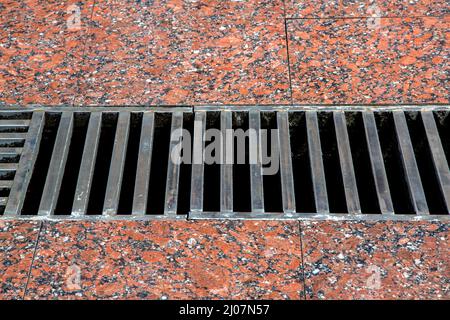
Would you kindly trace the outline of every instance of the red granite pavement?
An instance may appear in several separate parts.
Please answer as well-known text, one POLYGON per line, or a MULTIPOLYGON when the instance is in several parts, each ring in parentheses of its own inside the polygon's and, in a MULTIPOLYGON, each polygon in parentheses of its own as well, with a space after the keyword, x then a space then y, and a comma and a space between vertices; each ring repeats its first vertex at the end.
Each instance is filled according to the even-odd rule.
MULTIPOLYGON (((389 1, 379 0, 361 2, 293 0, 205 1, 172 0, 142 1, 90 0, 86 1, 0 0, 0 104, 134 105, 342 103, 450 103, 449 71, 449 3, 444 0, 389 1)), ((45 223, 42 229, 40 223, 3 221, 0 225, 0 299, 145 298, 200 298, 347 299, 380 298, 449 299, 448 223, 362 222, 161 222, 71 222, 45 223)))

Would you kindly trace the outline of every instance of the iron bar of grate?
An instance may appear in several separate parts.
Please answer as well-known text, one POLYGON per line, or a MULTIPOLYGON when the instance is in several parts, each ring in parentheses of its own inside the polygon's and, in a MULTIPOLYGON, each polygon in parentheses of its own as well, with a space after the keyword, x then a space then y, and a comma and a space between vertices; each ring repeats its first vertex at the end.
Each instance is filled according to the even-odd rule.
POLYGON ((316 210, 319 213, 329 213, 329 208, 327 191, 323 161, 323 158, 318 124, 317 113, 312 111, 306 111, 306 118, 307 132, 309 155, 311 166, 311 171, 313 185, 316 210))
POLYGON ((289 125, 288 112, 284 111, 277 112, 278 140, 280 159, 281 182, 282 188, 282 195, 283 211, 289 213, 295 212, 296 210, 294 187, 293 172, 292 160, 290 142, 289 125))
POLYGON ((194 130, 193 143, 193 160, 192 167, 191 186, 191 190, 190 211, 203 211, 204 178, 204 160, 203 158, 205 142, 206 118, 206 112, 199 112, 195 114, 194 130))
POLYGON ((251 208, 252 212, 264 212, 263 180, 262 175, 261 152, 261 135, 260 131, 261 127, 260 112, 256 111, 249 111, 249 152, 250 174, 251 198, 251 208))
POLYGON ((105 196, 105 199, 103 207, 103 214, 108 215, 113 215, 117 214, 119 204, 119 200, 123 176, 129 134, 130 120, 130 112, 120 112, 118 118, 112 154, 105 196))
POLYGON ((6 119, 8 120, 0 120, 0 130, 5 130, 22 129, 26 128, 29 126, 30 120, 10 119, 6 119))
POLYGON ((172 114, 172 119, 170 137, 170 142, 168 160, 168 165, 166 181, 165 203, 164 212, 165 215, 176 215, 178 203, 178 193, 180 170, 181 154, 177 148, 179 148, 182 142, 183 114, 182 112, 176 112, 172 114))
POLYGON ((72 209, 73 215, 85 215, 87 210, 95 166, 95 162, 97 155, 100 134, 102 122, 102 112, 93 112, 90 116, 86 136, 80 167, 74 198, 72 209))
POLYGON ((361 209, 359 199, 352 157, 348 135, 346 121, 344 112, 333 112, 333 113, 339 156, 341 167, 343 181, 348 212, 353 214, 357 213, 357 214, 361 213, 361 209))
POLYGON ((14 180, 0 180, 0 189, 11 189, 13 181, 14 180))
POLYGON ((138 215, 145 215, 146 213, 148 197, 148 189, 150 178, 151 161, 152 157, 154 129, 154 113, 147 112, 143 114, 142 121, 137 164, 135 188, 134 192, 132 213, 138 215))
POLYGON ((221 212, 233 212, 233 165, 234 159, 233 144, 232 121, 232 113, 227 111, 223 111, 220 113, 221 121, 221 126, 222 142, 223 146, 222 150, 223 154, 223 161, 220 167, 220 208, 221 212))
POLYGON ((21 154, 22 152, 22 148, 4 148, 0 147, 0 158, 15 157, 21 154))
POLYGON ((18 164, 14 163, 0 163, 0 172, 7 172, 16 171, 18 167, 18 164))
POLYGON ((444 198, 446 207, 448 212, 450 212, 450 175, 449 166, 446 159, 445 154, 438 131, 433 114, 428 111, 422 111, 421 114, 433 160, 434 167, 438 178, 440 189, 444 198))
POLYGON ((393 112, 395 127, 397 135, 397 142, 398 142, 402 160, 403 167, 404 169, 409 192, 415 212, 420 215, 424 215, 429 214, 428 207, 419 172, 412 144, 410 137, 405 115, 403 111, 396 111, 393 112))
POLYGON ((363 113, 363 119, 367 143, 370 157, 371 165, 375 183, 380 210, 382 214, 393 214, 394 210, 388 182, 382 153, 375 119, 373 112, 371 111, 363 113))
POLYGON ((53 154, 50 163, 38 212, 39 215, 52 215, 54 212, 59 193, 67 159, 73 128, 73 118, 74 116, 72 112, 64 112, 61 117, 53 150, 53 154))
POLYGON ((25 141, 27 134, 22 132, 5 132, 7 133, 2 133, 0 136, 0 146, 8 146, 11 144, 21 143, 25 141))
POLYGON ((6 207, 4 212, 4 216, 16 216, 20 214, 22 209, 25 197, 39 149, 45 118, 44 112, 37 111, 33 113, 29 129, 27 134, 27 138, 24 144, 23 151, 20 158, 18 170, 16 172, 6 207))

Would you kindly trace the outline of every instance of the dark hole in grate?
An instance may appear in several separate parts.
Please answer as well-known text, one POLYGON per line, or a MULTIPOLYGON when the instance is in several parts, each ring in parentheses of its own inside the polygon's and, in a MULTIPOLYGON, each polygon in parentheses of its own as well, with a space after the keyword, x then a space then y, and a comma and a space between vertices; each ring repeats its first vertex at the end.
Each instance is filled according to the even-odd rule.
POLYGON ((430 214, 443 214, 447 212, 440 188, 438 180, 434 166, 433 159, 424 127, 421 116, 419 112, 407 112, 406 117, 410 135, 412 142, 420 175, 430 214))
POLYGON ((153 149, 151 164, 150 178, 148 196, 147 214, 161 214, 164 210, 165 193, 166 183, 167 169, 169 153, 171 118, 171 113, 155 113, 155 123, 153 149))
POLYGON ((448 164, 450 161, 450 112, 444 111, 433 112, 435 118, 439 134, 444 151, 448 164))
MULTIPOLYGON (((208 164, 204 163, 204 211, 220 211, 220 163, 208 164)), ((206 122, 206 130, 215 129, 220 131, 221 125, 220 116, 220 112, 208 112, 206 122)), ((205 153, 210 154, 209 149, 214 145, 220 144, 220 141, 214 141, 215 137, 207 137, 210 141, 205 141, 205 153)), ((216 155, 213 151, 211 156, 215 157, 220 155, 220 153, 216 155)))
POLYGON ((131 113, 130 120, 130 124, 128 141, 126 157, 124 167, 118 210, 118 214, 126 214, 128 215, 132 213, 133 197, 136 177, 138 156, 142 122, 142 113, 131 113))
MULTIPOLYGON (((234 153, 233 176, 233 208, 235 212, 251 212, 250 182, 249 149, 249 140, 246 136, 245 143, 245 164, 238 164, 237 160, 238 158, 238 141, 236 137, 234 140, 234 153)), ((233 130, 241 129, 245 132, 249 127, 249 117, 247 112, 235 112, 233 115, 233 130)))
POLYGON ((335 129, 333 118, 333 114, 330 112, 320 112, 318 116, 320 135, 322 146, 323 159, 328 196, 330 212, 339 213, 347 213, 347 209, 341 170, 335 129))
POLYGON ((89 114, 85 113, 84 114, 74 113, 74 123, 73 132, 64 173, 57 203, 55 209, 55 215, 70 215, 72 208, 77 181, 86 137, 89 114))
POLYGON ((310 213, 316 211, 315 204, 310 162, 307 135, 306 121, 304 112, 296 112, 290 114, 289 123, 290 121, 290 129, 291 151, 293 169, 296 210, 297 212, 310 213))
POLYGON ((102 116, 102 123, 97 154, 92 182, 92 185, 87 210, 87 215, 101 215, 102 213, 110 165, 113 148, 116 129, 118 117, 118 113, 104 113, 102 116))
POLYGON ((50 162, 57 133, 61 114, 49 113, 45 113, 45 122, 39 149, 33 172, 28 188, 22 210, 22 214, 31 215, 36 215, 38 211, 47 175, 50 162))
POLYGON ((377 124, 381 148, 383 155, 388 182, 394 207, 394 211, 398 214, 412 214, 414 212, 405 178, 405 175, 402 163, 401 156, 398 144, 396 132, 392 113, 386 112, 375 113, 375 117, 377 124))
POLYGON ((7 112, 4 112, 0 113, 0 120, 18 120, 20 119, 27 120, 31 119, 33 112, 29 111, 30 112, 24 111, 11 111, 7 112))
MULTIPOLYGON (((191 179, 191 163, 182 162, 180 166, 179 188, 178 199, 177 214, 188 214, 190 207, 190 201, 191 179)), ((183 118, 183 128, 187 130, 192 138, 193 136, 193 125, 194 127, 193 115, 191 114, 184 113, 183 118)), ((188 143, 190 144, 191 156, 192 156, 193 144, 191 139, 188 143)), ((183 148, 182 156, 184 156, 185 149, 183 148)))
POLYGON ((375 184, 372 170, 370 157, 365 134, 364 124, 361 112, 347 112, 346 115, 347 127, 351 148, 353 162, 356 180, 357 182, 358 192, 362 213, 381 213, 379 206, 375 184))
MULTIPOLYGON (((264 175, 263 178, 264 200, 265 212, 283 212, 281 185, 281 179, 280 170, 278 169, 277 173, 273 175, 264 175)), ((272 134, 271 129, 277 129, 277 120, 276 113, 272 112, 261 112, 261 129, 266 131, 267 142, 262 141, 262 145, 266 144, 266 150, 267 155, 271 160, 272 156, 272 134)), ((276 154, 279 161, 279 149, 277 150, 273 150, 276 154)), ((266 165, 263 165, 263 167, 269 167, 270 163, 266 165)), ((274 135, 274 139, 278 139, 277 135, 274 135)))

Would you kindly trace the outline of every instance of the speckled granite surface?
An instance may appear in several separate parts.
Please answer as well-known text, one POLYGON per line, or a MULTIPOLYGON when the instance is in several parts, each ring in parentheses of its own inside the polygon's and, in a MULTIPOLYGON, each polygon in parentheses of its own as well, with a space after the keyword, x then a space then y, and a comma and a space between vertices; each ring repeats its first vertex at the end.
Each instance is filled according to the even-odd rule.
POLYGON ((82 63, 87 72, 76 103, 84 105, 101 104, 131 104, 250 103, 289 103, 289 89, 286 43, 284 30, 283 7, 281 0, 223 1, 194 2, 190 1, 171 1, 159 0, 147 5, 146 1, 131 5, 128 1, 115 2, 100 0, 96 5, 89 28, 89 39, 86 56, 82 63))
POLYGON ((45 223, 36 246, 39 224, 27 222, 2 222, 0 237, 1 245, 0 260, 5 271, 0 278, 0 299, 22 298, 26 289, 26 299, 78 299, 82 298, 113 299, 177 299, 186 298, 209 299, 391 299, 450 299, 449 224, 413 222, 346 222, 216 221, 170 222, 71 222, 45 223), (35 246, 35 257, 29 274, 35 246))
POLYGON ((450 12, 448 1, 444 0, 318 0, 313 3, 309 0, 285 0, 286 6, 286 15, 290 18, 304 18, 347 17, 368 17, 379 16, 384 17, 388 16, 392 17, 431 16, 439 16, 448 15, 450 12))
POLYGON ((448 32, 450 17, 442 18, 383 18, 372 21, 365 19, 319 19, 291 20, 288 25, 293 99, 294 103, 331 103, 335 104, 380 103, 450 103, 450 94, 448 76, 450 70, 448 32))
POLYGON ((302 237, 305 278, 305 287, 307 298, 319 299, 450 299, 450 263, 449 228, 448 223, 412 222, 302 222, 302 237))
POLYGON ((0 221, 0 299, 19 299, 23 298, 32 262, 41 223, 36 222, 0 221))
POLYGON ((26 104, 35 103, 54 105, 59 104, 71 104, 78 89, 77 87, 80 80, 81 70, 80 60, 83 54, 85 40, 86 22, 93 5, 94 0, 84 1, 69 0, 63 1, 49 1, 35 0, 17 1, 1 0, 0 5, 0 14, 2 18, 0 33, 1 42, 0 47, 0 101, 6 103, 26 104), (80 11, 80 24, 70 23, 75 4, 80 11))
POLYGON ((239 222, 235 221, 213 222, 124 222, 96 223, 64 222, 47 224, 41 235, 27 291, 27 298, 118 298, 177 299, 185 298, 272 299, 299 299, 303 288, 300 279, 301 267, 298 223, 294 222, 239 222), (67 277, 74 273, 67 270, 74 265, 80 268, 81 280, 78 287, 67 277))
POLYGON ((316 1, 284 0, 214 1, 163 0, 151 1, 76 0, 54 1, 29 0, 20 2, 0 0, 0 13, 2 17, 0 33, 0 103, 28 103, 94 105, 114 105, 253 104, 328 103, 449 103, 449 44, 448 34, 450 13, 448 2, 444 0, 432 1, 419 0, 409 1, 316 1), (74 15, 70 8, 75 5, 80 9, 80 28, 69 27, 74 15))

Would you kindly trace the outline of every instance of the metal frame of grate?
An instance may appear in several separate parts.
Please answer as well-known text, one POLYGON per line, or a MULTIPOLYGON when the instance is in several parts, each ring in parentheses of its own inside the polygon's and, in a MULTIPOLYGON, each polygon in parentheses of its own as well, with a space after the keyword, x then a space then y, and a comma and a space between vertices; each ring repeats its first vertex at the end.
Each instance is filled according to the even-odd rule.
MULTIPOLYGON (((443 144, 433 113, 440 112, 450 112, 450 105, 374 106, 325 106, 319 105, 275 106, 206 106, 184 107, 55 107, 36 106, 22 107, 3 107, 0 111, 0 190, 4 192, 0 198, 0 206, 5 210, 0 219, 87 220, 213 219, 237 219, 368 220, 450 220, 450 172, 443 144), (254 137, 250 136, 249 145, 256 145, 259 153, 261 149, 261 116, 264 112, 273 114, 277 129, 277 140, 279 148, 281 212, 266 212, 264 203, 265 195, 261 162, 249 165, 249 196, 250 210, 246 212, 234 211, 233 174, 234 165, 227 163, 219 164, 219 194, 218 211, 204 211, 206 174, 204 161, 196 161, 191 165, 190 186, 190 208, 188 214, 180 214, 177 210, 179 195, 180 163, 168 160, 164 191, 164 207, 160 214, 150 214, 146 213, 153 147, 155 114, 160 113, 170 114, 170 132, 183 128, 183 115, 190 114, 195 118, 192 139, 194 155, 203 154, 205 147, 204 135, 209 113, 219 114, 220 131, 224 133, 234 126, 233 113, 246 113, 249 127, 259 133, 254 137), (397 214, 394 207, 375 115, 384 112, 392 115, 404 179, 413 212, 409 214, 397 214), (364 128, 361 134, 366 142, 379 213, 367 213, 362 211, 346 117, 347 112, 361 113, 364 128), (301 113, 305 120, 307 148, 315 211, 310 212, 297 212, 292 154, 290 117, 296 113, 301 113), (446 210, 443 214, 430 214, 405 111, 420 114, 441 198, 446 210), (78 113, 89 113, 89 118, 71 214, 67 215, 56 215, 55 210, 65 170, 74 128, 74 115, 78 113), (88 203, 93 179, 103 114, 117 114, 117 120, 102 211, 99 215, 88 215, 88 203), (45 123, 46 114, 59 114, 59 124, 37 214, 33 215, 22 214, 22 210, 38 155, 45 123), (331 208, 324 165, 321 141, 321 132, 318 116, 322 113, 331 113, 335 136, 338 162, 345 200, 345 213, 334 213, 331 208), (132 214, 118 214, 120 193, 123 180, 130 126, 130 116, 134 113, 142 114, 132 205, 132 214)), ((179 141, 169 140, 169 155, 160 155, 168 158, 179 141)), ((232 152, 223 144, 223 153, 225 158, 232 152)))

